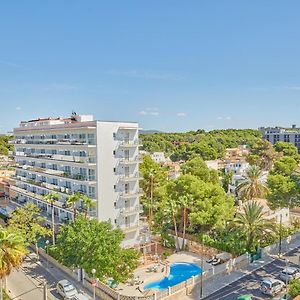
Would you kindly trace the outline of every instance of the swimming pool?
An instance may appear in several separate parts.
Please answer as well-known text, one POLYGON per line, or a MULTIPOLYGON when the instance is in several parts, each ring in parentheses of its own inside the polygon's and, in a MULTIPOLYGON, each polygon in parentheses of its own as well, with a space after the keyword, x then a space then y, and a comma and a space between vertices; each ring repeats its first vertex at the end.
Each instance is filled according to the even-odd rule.
POLYGON ((161 280, 149 283, 144 286, 144 289, 154 289, 163 290, 169 287, 169 286, 173 286, 188 279, 192 277, 200 274, 202 270, 196 264, 179 262, 181 263, 174 263, 170 265, 170 272, 169 276, 164 278, 161 280))

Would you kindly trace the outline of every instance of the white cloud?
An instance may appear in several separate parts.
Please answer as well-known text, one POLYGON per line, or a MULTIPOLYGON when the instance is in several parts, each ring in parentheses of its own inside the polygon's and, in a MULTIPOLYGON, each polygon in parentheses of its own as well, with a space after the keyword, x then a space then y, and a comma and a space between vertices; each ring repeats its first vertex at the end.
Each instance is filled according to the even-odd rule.
POLYGON ((17 106, 16 109, 17 111, 21 111, 19 110, 23 109, 19 106, 17 106))
POLYGON ((224 116, 221 116, 217 117, 217 120, 227 120, 228 121, 232 120, 232 117, 230 116, 222 117, 224 116))
POLYGON ((186 117, 187 115, 187 113, 183 112, 178 112, 177 115, 179 117, 186 117))
POLYGON ((147 116, 159 116, 160 112, 159 114, 158 108, 146 108, 145 110, 141 110, 139 113, 140 115, 147 116))

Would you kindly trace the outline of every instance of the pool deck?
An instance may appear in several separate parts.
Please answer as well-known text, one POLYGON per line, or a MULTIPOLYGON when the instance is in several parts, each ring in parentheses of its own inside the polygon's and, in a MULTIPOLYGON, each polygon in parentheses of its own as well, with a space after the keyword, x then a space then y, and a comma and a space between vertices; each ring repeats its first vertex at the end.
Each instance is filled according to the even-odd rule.
MULTIPOLYGON (((151 282, 160 280, 169 275, 168 274, 169 268, 166 267, 166 263, 169 265, 173 263, 181 262, 197 264, 201 268, 201 256, 190 252, 178 252, 170 256, 165 260, 159 263, 154 263, 143 267, 139 267, 134 273, 134 276, 137 280, 131 283, 121 284, 115 289, 122 294, 128 296, 139 296, 143 295, 152 294, 155 290, 144 290, 144 285, 151 282), (149 272, 147 268, 158 265, 157 272, 149 272)), ((206 263, 207 258, 203 257, 203 271, 212 266, 206 263)))

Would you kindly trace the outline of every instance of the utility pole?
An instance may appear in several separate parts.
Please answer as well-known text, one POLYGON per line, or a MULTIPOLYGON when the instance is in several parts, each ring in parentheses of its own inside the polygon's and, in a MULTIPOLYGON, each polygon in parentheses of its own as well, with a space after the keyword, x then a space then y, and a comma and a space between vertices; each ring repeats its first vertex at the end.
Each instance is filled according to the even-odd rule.
POLYGON ((202 299, 203 295, 203 234, 202 232, 201 243, 201 249, 202 249, 201 253, 202 251, 201 256, 201 267, 200 282, 200 299, 202 299))
POLYGON ((280 214, 280 222, 279 237, 279 249, 278 254, 279 258, 281 256, 282 248, 282 214, 280 214))

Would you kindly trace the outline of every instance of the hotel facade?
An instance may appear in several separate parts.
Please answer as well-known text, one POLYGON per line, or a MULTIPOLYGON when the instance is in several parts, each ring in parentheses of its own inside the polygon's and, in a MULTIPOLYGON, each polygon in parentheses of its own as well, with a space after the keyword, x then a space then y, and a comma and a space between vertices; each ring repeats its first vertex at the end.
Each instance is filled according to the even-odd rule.
MULTIPOLYGON (((66 205, 66 199, 76 191, 86 195, 95 201, 96 207, 90 210, 88 215, 102 221, 110 220, 113 226, 121 228, 125 235, 123 246, 130 247, 138 244, 140 227, 139 216, 141 210, 139 200, 141 191, 139 187, 139 151, 138 124, 130 122, 117 122, 95 121, 91 115, 78 115, 74 114, 69 118, 42 118, 19 123, 19 127, 14 129, 15 145, 14 157, 16 164, 15 185, 11 187, 16 196, 16 201, 20 204, 32 202, 39 206, 46 217, 51 216, 51 204, 44 200, 44 196, 53 191, 61 196, 54 204, 55 223, 59 225, 73 219, 73 210, 66 205)), ((80 211, 82 204, 79 200, 76 207, 80 211)))

